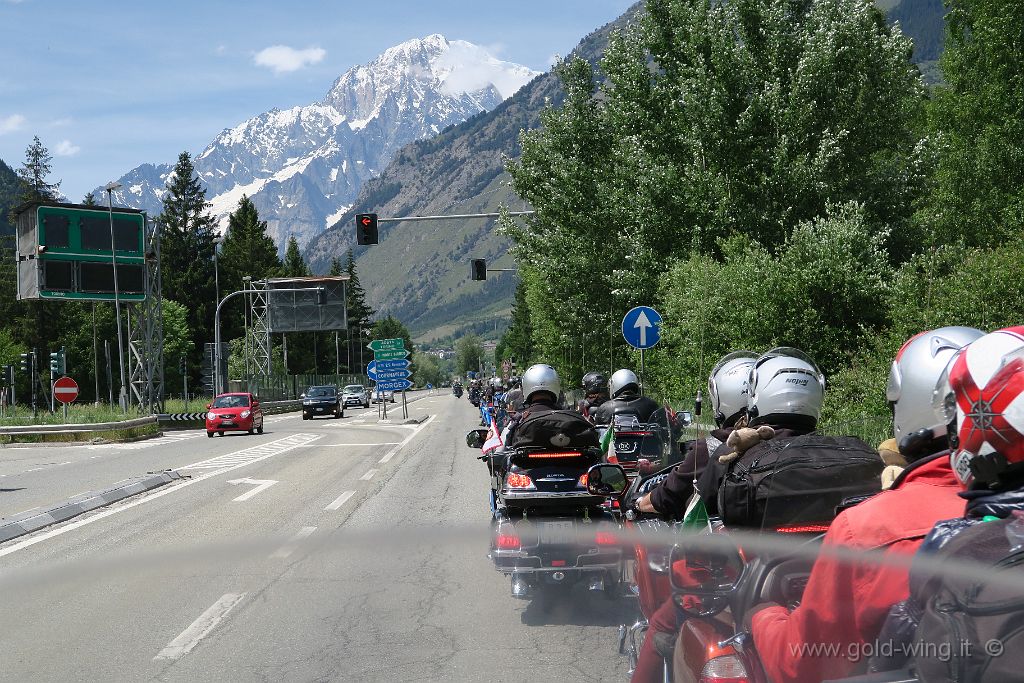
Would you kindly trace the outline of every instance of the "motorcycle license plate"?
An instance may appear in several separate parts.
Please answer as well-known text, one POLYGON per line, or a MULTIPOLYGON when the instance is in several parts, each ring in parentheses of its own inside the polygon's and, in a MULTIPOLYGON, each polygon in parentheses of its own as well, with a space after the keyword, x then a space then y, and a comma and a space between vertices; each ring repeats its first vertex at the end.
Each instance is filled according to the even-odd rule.
POLYGON ((542 541, 550 543, 561 542, 570 542, 573 540, 574 522, 570 520, 562 521, 542 522, 540 528, 542 541))
POLYGON ((635 452, 638 448, 638 443, 634 441, 615 441, 615 448, 618 453, 623 453, 627 454, 635 452))

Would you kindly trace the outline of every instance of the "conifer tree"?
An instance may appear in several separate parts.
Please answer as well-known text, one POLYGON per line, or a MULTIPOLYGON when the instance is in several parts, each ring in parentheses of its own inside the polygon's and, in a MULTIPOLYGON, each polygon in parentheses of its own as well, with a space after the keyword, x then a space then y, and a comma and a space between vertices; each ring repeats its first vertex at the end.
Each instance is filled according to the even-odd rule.
MULTIPOLYGON (((266 221, 262 221, 254 204, 248 196, 243 195, 235 211, 229 215, 229 221, 218 259, 221 296, 243 289, 245 276, 255 281, 278 275, 281 269, 281 264, 274 241, 266 232, 267 226, 266 221)), ((244 329, 244 318, 238 315, 242 305, 229 302, 222 313, 222 338, 233 338, 242 336, 244 329)))
POLYGON ((161 260, 163 297, 188 304, 188 328, 192 331, 194 343, 190 367, 198 367, 204 343, 214 341, 215 279, 213 256, 216 243, 215 221, 209 213, 209 202, 197 176, 189 152, 182 152, 167 186, 167 193, 163 200, 163 211, 157 220, 161 231, 161 260))
POLYGON ((59 188, 62 181, 49 182, 52 157, 48 151, 42 144, 38 136, 34 136, 33 141, 26 150, 26 158, 21 168, 17 171, 22 187, 20 202, 35 201, 51 201, 59 198, 59 188))
MULTIPOLYGON (((344 271, 349 277, 346 287, 349 336, 349 353, 348 358, 358 358, 359 352, 359 345, 363 343, 358 337, 360 329, 368 329, 375 314, 374 309, 367 304, 365 298, 365 292, 361 285, 357 271, 352 250, 348 251, 344 271)), ((332 271, 335 266, 332 262, 332 271)), ((340 272, 340 263, 338 265, 340 272)))
POLYGON ((306 277, 310 275, 309 269, 302 255, 295 237, 291 236, 288 241, 282 268, 282 274, 286 277, 306 277))

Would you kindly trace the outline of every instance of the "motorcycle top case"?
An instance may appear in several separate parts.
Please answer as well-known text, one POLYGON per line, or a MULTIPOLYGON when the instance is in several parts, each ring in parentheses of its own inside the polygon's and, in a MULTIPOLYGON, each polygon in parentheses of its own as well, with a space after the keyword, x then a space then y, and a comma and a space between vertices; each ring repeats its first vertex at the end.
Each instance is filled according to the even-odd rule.
POLYGON ((533 447, 559 449, 586 449, 599 447, 600 443, 595 427, 578 413, 570 410, 555 410, 531 414, 528 410, 516 429, 510 447, 533 447))
MULTIPOLYGON (((836 517, 836 509, 846 498, 877 493, 882 489, 880 477, 884 464, 877 452, 859 438, 809 434, 786 439, 772 439, 753 447, 730 465, 718 491, 718 509, 726 525, 752 528, 775 529, 789 525, 830 523, 836 517)), ((721 446, 717 453, 725 452, 721 446)))

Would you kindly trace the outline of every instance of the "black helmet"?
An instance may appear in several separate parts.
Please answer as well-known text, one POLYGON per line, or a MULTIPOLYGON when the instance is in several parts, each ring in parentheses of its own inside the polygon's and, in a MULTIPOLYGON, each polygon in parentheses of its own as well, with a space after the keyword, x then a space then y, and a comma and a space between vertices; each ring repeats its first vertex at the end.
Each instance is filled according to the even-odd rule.
POLYGON ((591 371, 584 375, 582 379, 582 388, 586 394, 597 394, 606 393, 607 389, 607 379, 602 373, 595 371, 591 371))

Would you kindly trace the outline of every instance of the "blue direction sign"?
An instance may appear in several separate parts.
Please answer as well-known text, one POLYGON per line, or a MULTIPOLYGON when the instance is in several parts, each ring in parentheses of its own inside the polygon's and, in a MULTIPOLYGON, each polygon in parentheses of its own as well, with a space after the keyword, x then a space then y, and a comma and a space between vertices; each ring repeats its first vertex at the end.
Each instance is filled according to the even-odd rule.
POLYGON ((411 376, 412 373, 408 370, 393 370, 385 371, 379 370, 376 374, 376 380, 378 383, 384 381, 391 381, 405 379, 411 376))
POLYGON ((628 344, 637 349, 647 349, 656 345, 660 340, 660 325, 662 318, 659 313, 652 308, 644 306, 638 306, 627 312, 622 321, 622 334, 628 344))
POLYGON ((404 391, 412 387, 412 382, 407 379, 400 379, 398 380, 378 382, 376 386, 376 390, 389 391, 404 391))
POLYGON ((376 381, 377 377, 377 361, 371 361, 367 366, 367 374, 368 378, 372 381, 376 381))
POLYGON ((375 372, 380 373, 396 370, 406 370, 409 366, 411 362, 406 359, 402 359, 398 360, 385 360, 375 361, 375 372))

